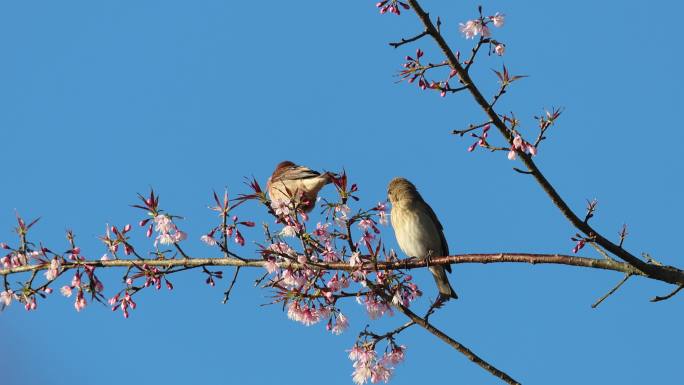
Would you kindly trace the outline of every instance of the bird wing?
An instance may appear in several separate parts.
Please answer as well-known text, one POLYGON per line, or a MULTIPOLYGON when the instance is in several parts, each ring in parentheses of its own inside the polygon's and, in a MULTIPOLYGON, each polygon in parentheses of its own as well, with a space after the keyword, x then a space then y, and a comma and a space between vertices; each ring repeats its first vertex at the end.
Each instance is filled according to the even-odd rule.
POLYGON ((307 167, 303 166, 294 166, 286 169, 279 175, 277 177, 278 180, 294 180, 314 178, 321 175, 319 172, 312 170, 307 167))
MULTIPOLYGON (((437 216, 433 210, 428 203, 421 199, 425 207, 426 211, 432 220, 435 224, 439 233, 442 251, 443 256, 449 256, 449 249, 448 244, 444 235, 443 227, 437 216)), ((451 265, 445 265, 444 267, 447 272, 451 273, 451 265)))

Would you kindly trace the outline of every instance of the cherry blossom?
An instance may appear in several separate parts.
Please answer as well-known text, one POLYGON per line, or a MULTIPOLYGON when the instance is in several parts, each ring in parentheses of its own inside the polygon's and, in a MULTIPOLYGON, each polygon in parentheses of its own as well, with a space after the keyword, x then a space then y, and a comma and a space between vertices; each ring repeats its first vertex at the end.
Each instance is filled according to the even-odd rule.
POLYGON ((213 237, 214 233, 214 231, 212 231, 209 233, 201 236, 200 240, 206 244, 210 246, 214 246, 217 244, 217 240, 213 237))
POLYGON ((341 334, 347 329, 349 325, 348 318, 345 316, 340 312, 335 317, 335 323, 331 330, 332 333, 337 335, 341 334))
POLYGON ((282 199, 276 199, 271 202, 271 206, 277 216, 285 216, 289 215, 290 211, 290 202, 287 201, 282 199))
POLYGON ((11 303, 14 296, 14 294, 12 290, 7 290, 0 292, 0 303, 1 303, 5 306, 9 306, 11 303))
POLYGON ((67 297, 71 297, 72 293, 72 287, 70 286, 66 286, 61 287, 60 291, 63 296, 67 297))
POLYGON ((503 26, 505 21, 505 15, 501 13, 497 12, 496 11, 495 15, 489 17, 492 22, 494 26, 498 28, 503 26))
POLYGON ((472 39, 478 35, 482 35, 484 37, 488 37, 491 35, 488 27, 479 19, 475 19, 473 20, 469 20, 464 24, 459 22, 459 31, 463 34, 466 39, 472 39))
POLYGON ((84 297, 83 292, 82 290, 79 290, 74 306, 77 312, 79 312, 86 307, 87 303, 84 297))
POLYGON ((56 257, 52 259, 50 263, 50 267, 46 270, 44 274, 47 280, 49 281, 53 280, 58 276, 60 267, 61 267, 61 263, 59 259, 56 257))
POLYGON ((527 152, 533 156, 537 155, 537 151, 536 147, 528 142, 524 141, 520 135, 516 134, 507 156, 509 160, 516 160, 517 151, 527 152))

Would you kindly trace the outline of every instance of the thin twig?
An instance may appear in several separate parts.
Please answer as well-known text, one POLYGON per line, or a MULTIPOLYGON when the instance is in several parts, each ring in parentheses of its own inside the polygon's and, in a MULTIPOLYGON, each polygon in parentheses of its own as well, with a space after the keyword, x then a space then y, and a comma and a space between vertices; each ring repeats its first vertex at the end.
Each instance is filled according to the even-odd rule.
POLYGON ((524 170, 514 167, 513 166, 513 170, 519 173, 524 174, 528 174, 526 175, 533 174, 531 173, 533 172, 524 170))
POLYGON ((223 304, 227 303, 228 300, 236 281, 240 270, 242 266, 237 266, 231 282, 228 288, 224 293, 224 297, 222 301, 223 304))
POLYGON ((589 243, 598 253, 602 255, 605 259, 614 261, 614 259, 609 256, 601 247, 594 242, 589 242, 589 243))
POLYGON ((664 296, 657 296, 655 297, 650 300, 652 302, 657 302, 669 299, 670 298, 677 294, 678 292, 684 288, 684 285, 680 285, 673 291, 669 294, 664 296))
POLYGON ((420 39, 428 34, 427 30, 413 37, 409 38, 402 38, 400 42, 391 42, 388 44, 394 48, 397 48, 403 45, 420 39))
POLYGON ((632 274, 627 273, 621 281, 607 293, 596 301, 595 303, 591 305, 592 309, 597 307, 606 299, 611 295, 617 291, 632 275, 632 274))

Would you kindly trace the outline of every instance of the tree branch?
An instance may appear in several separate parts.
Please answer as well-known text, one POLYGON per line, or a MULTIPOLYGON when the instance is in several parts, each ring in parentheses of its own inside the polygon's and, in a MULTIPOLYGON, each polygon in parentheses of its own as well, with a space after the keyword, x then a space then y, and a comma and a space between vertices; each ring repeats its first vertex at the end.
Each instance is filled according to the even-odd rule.
MULTIPOLYGON (((504 253, 483 254, 478 253, 435 257, 430 258, 429 265, 438 265, 476 263, 484 264, 493 263, 518 263, 541 264, 554 264, 608 270, 643 276, 647 275, 628 264, 612 260, 589 258, 556 254, 504 253)), ((215 258, 192 258, 187 259, 174 259, 114 260, 90 260, 63 264, 62 268, 66 270, 73 269, 87 265, 93 267, 105 268, 124 267, 128 268, 143 265, 172 268, 173 267, 232 266, 237 267, 263 267, 266 261, 259 259, 215 258)), ((363 268, 385 270, 414 269, 427 267, 427 261, 420 259, 406 259, 395 262, 385 262, 367 263, 362 267, 356 266, 352 267, 348 262, 312 263, 307 263, 308 267, 319 269, 346 271, 351 271, 363 268)), ((6 269, 0 269, 0 276, 45 270, 50 267, 48 263, 38 265, 28 265, 6 269)), ((300 268, 305 266, 292 260, 279 263, 282 268, 300 268)))
POLYGON ((512 385, 519 385, 521 384, 507 374, 481 358, 468 348, 463 345, 435 327, 425 319, 416 314, 408 308, 400 304, 395 304, 391 302, 391 298, 385 294, 383 296, 392 306, 405 315, 412 321, 426 330, 453 348, 461 353, 472 362, 476 364, 495 376, 501 379, 505 382, 512 385))
MULTIPOLYGON (((583 222, 572 210, 542 173, 529 155, 519 151, 520 159, 554 204, 571 223, 576 228, 588 236, 593 237, 595 241, 605 249, 644 273, 651 278, 674 284, 684 284, 684 271, 671 266, 656 266, 645 262, 601 235, 588 224, 583 222)), ((447 59, 449 64, 456 73, 459 80, 469 91, 477 103, 508 142, 512 143, 513 137, 510 131, 479 90, 474 84, 468 73, 464 68, 430 19, 429 15, 423 10, 417 0, 407 0, 409 4, 421 21, 429 35, 433 38, 447 59)))
POLYGON ((413 37, 409 38, 402 38, 400 42, 392 42, 388 44, 394 48, 398 48, 398 47, 411 42, 418 40, 423 37, 427 35, 429 33, 425 31, 413 37))

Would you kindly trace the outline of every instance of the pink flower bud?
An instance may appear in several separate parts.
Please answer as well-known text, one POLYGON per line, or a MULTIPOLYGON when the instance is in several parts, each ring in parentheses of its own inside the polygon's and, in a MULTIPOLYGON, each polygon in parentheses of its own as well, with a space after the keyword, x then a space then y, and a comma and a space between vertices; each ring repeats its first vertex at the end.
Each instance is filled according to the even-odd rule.
POLYGON ((515 160, 517 155, 515 149, 512 147, 508 153, 507 157, 508 157, 509 160, 515 160))
POLYGON ((523 142, 522 138, 518 135, 516 135, 513 140, 513 146, 517 149, 522 149, 523 143, 523 142))
POLYGON ((236 231, 236 235, 234 241, 241 246, 244 246, 245 242, 245 241, 240 232, 238 231, 236 231))
POLYGON ((150 238, 152 234, 153 228, 154 227, 150 224, 148 228, 146 233, 146 237, 150 238))
POLYGON ((123 227, 123 232, 125 233, 131 230, 131 226, 130 224, 126 224, 124 228, 123 227))
POLYGON ((144 227, 149 221, 152 218, 148 218, 148 219, 141 220, 139 223, 140 228, 141 227, 144 227))

